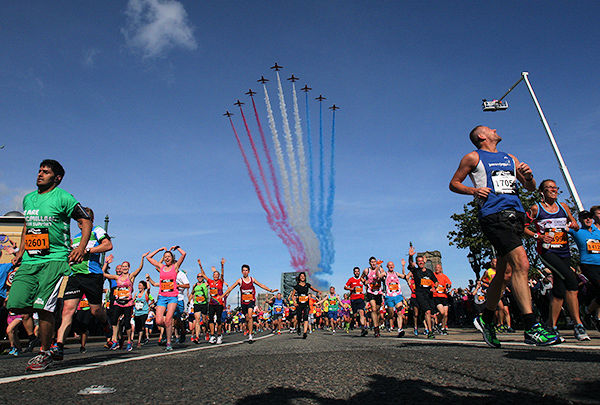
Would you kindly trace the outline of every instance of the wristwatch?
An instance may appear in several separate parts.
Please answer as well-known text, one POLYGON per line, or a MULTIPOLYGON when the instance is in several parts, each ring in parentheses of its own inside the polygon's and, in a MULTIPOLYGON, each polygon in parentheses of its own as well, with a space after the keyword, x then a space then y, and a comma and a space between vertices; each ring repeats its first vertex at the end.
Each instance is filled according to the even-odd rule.
POLYGON ((540 235, 540 234, 536 232, 537 233, 534 233, 533 237, 535 238, 533 239, 538 239, 540 235))

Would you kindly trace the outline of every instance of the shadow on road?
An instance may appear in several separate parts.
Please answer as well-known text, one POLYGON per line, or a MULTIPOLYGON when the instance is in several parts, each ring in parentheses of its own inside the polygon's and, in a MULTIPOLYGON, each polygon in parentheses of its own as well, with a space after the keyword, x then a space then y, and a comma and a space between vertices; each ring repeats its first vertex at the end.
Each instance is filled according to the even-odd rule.
MULTIPOLYGON (((486 405, 494 403, 500 403, 504 404, 549 401, 553 403, 566 403, 568 402, 558 397, 526 392, 513 392, 500 387, 490 389, 468 388, 456 385, 442 385, 415 379, 401 380, 391 377, 376 374, 369 376, 371 380, 368 384, 368 388, 346 399, 326 398, 319 393, 303 389, 277 387, 271 388, 265 393, 247 396, 238 400, 236 404, 277 404, 310 403, 327 405, 334 404, 406 403, 431 404, 449 403, 454 404, 473 404, 474 400, 485 401, 486 405)), ((591 394, 586 391, 586 397, 591 394)))
POLYGON ((556 350, 510 350, 504 349, 506 358, 510 359, 544 361, 558 361, 582 363, 588 362, 595 363, 600 362, 600 353, 592 352, 556 350))

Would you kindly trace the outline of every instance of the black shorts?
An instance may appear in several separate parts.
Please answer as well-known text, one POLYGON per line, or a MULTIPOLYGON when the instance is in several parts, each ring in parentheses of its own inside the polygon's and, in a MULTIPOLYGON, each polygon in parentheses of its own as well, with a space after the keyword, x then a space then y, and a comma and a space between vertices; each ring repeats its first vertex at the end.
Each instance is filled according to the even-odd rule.
POLYGON ((273 321, 281 319, 283 316, 283 314, 281 313, 276 313, 272 314, 271 318, 273 321))
POLYGON ((415 297, 411 297, 409 301, 409 307, 412 308, 416 308, 418 304, 417 305, 417 301, 415 297))
POLYGON ((375 294, 367 293, 365 299, 367 302, 374 301, 375 301, 376 305, 380 306, 382 304, 383 300, 383 295, 381 294, 375 294))
POLYGON ((209 304, 208 313, 209 319, 209 323, 215 323, 220 325, 222 322, 222 315, 224 307, 220 305, 209 304), (216 317, 216 322, 215 319, 215 315, 216 317))
POLYGON ((95 305, 101 305, 102 301, 104 278, 102 274, 75 274, 68 277, 67 285, 66 286, 63 297, 64 300, 79 299, 85 294, 90 304, 95 305))
POLYGON ((543 264, 551 270, 554 276, 553 279, 553 285, 552 292, 553 296, 560 299, 565 299, 565 291, 578 291, 578 282, 576 274, 570 267, 570 257, 561 257, 552 252, 547 251, 539 255, 543 264))
POLYGON ((419 310, 424 312, 433 310, 435 307, 433 299, 432 294, 428 294, 418 293, 416 296, 417 306, 419 310))
POLYGON ((434 297, 434 303, 436 307, 439 305, 445 306, 449 306, 449 302, 447 297, 434 297))
POLYGON ((126 331, 131 329, 131 319, 133 312, 133 306, 123 307, 116 305, 113 308, 113 316, 110 323, 114 326, 118 326, 119 319, 123 314, 123 318, 121 322, 121 327, 124 327, 126 331))
POLYGON ((504 210, 484 217, 479 219, 480 226, 483 233, 498 252, 500 256, 504 256, 516 248, 522 245, 522 237, 524 232, 525 220, 525 213, 513 210, 504 210))
POLYGON ((73 317, 73 321, 72 328, 74 332, 80 335, 89 331, 89 327, 92 321, 91 310, 78 310, 73 317))
POLYGON ((600 304, 600 265, 588 264, 581 263, 580 266, 583 273, 587 279, 588 279, 592 286, 591 291, 596 299, 600 304))
MULTIPOLYGON (((253 302, 245 303, 241 302, 241 310, 243 314, 247 315, 250 308, 251 309, 253 310, 255 306, 255 301, 251 301, 253 302)), ((253 317, 257 317, 257 315, 253 313, 253 317)))
POLYGON ((358 311, 363 310, 364 312, 365 307, 365 303, 364 299, 359 298, 359 299, 350 300, 351 304, 352 313, 357 315, 358 311))
POLYGON ((135 332, 141 332, 144 330, 146 321, 148 316, 148 314, 143 314, 145 315, 140 315, 134 316, 135 330, 135 332))
POLYGON ((195 304, 193 305, 194 311, 194 313, 200 313, 207 316, 209 308, 209 304, 195 304))
POLYGON ((298 321, 308 321, 308 319, 309 305, 298 305, 296 312, 297 312, 298 321))

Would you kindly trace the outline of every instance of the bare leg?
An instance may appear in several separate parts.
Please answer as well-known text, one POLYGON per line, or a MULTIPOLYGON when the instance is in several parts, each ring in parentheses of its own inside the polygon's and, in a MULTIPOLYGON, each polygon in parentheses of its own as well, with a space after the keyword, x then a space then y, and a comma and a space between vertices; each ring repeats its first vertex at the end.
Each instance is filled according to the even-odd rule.
POLYGON ((62 317, 62 321, 60 326, 57 332, 57 343, 64 343, 64 339, 70 328, 72 324, 73 317, 76 311, 79 299, 71 299, 63 301, 62 317))

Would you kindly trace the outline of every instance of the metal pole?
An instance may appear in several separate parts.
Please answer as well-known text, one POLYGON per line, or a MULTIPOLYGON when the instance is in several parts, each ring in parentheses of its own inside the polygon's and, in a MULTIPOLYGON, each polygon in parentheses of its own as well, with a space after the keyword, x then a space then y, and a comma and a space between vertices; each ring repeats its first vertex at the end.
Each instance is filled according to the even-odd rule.
MULTIPOLYGON (((108 213, 105 217, 104 222, 104 229, 107 234, 108 232, 109 218, 108 213)), ((101 255, 101 259, 100 260, 103 266, 105 258, 105 253, 104 251, 101 255)))
POLYGON ((571 195, 575 201, 575 202, 580 212, 584 209, 567 167, 560 152, 553 135, 538 101, 531 85, 528 79, 528 72, 522 72, 522 78, 525 82, 538 112, 545 130, 550 141, 554 152, 559 163, 559 167, 571 195))
POLYGON ((502 101, 519 83, 523 80, 523 77, 522 77, 510 88, 509 89, 498 101, 502 101))

